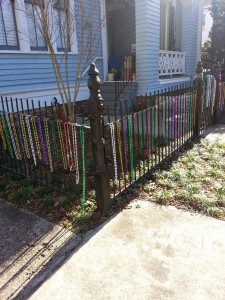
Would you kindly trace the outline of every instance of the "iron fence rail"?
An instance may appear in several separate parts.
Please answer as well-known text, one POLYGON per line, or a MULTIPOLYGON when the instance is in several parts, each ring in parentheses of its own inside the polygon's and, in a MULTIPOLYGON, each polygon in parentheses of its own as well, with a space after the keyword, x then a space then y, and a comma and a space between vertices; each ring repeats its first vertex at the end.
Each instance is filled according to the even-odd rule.
POLYGON ((101 210, 105 211, 111 201, 123 191, 147 173, 151 172, 185 148, 184 146, 205 131, 209 125, 216 122, 224 116, 225 104, 225 83, 222 83, 220 72, 215 75, 199 73, 194 83, 191 82, 172 89, 166 89, 148 95, 140 96, 132 100, 132 109, 128 111, 128 101, 119 101, 115 104, 117 108, 112 116, 106 106, 103 117, 102 99, 99 93, 99 86, 98 73, 92 64, 90 75, 92 81, 89 106, 82 105, 79 110, 75 110, 74 122, 67 121, 67 114, 63 115, 59 104, 47 106, 46 101, 41 105, 40 101, 5 98, 1 97, 0 106, 0 166, 4 168, 33 179, 43 184, 75 193, 84 203, 88 193, 98 189, 99 194, 104 194, 101 200, 101 210), (109 189, 111 194, 109 200, 105 189, 109 189))
POLYGON ((92 171, 92 165, 88 162, 92 160, 90 129, 85 119, 84 114, 80 113, 76 116, 76 121, 79 120, 79 124, 76 122, 70 122, 61 120, 54 105, 48 107, 45 102, 43 107, 39 101, 35 103, 33 100, 5 98, 1 97, 0 106, 0 166, 3 168, 24 176, 28 176, 33 180, 39 183, 67 192, 73 191, 79 197, 85 197, 87 188, 90 188, 89 180, 87 180, 86 171, 91 177, 92 171), (87 143, 81 143, 85 139, 87 143))

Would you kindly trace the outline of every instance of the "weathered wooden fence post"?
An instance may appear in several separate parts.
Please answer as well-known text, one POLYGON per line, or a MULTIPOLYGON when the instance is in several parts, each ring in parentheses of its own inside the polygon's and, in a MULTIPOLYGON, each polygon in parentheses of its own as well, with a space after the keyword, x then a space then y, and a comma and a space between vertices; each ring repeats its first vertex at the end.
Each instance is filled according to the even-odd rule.
POLYGON ((221 99, 222 95, 221 96, 222 91, 221 80, 221 66, 219 62, 216 65, 215 72, 214 77, 215 75, 216 83, 216 92, 215 99, 214 110, 213 121, 215 125, 218 121, 221 107, 220 108, 221 103, 221 99))
POLYGON ((94 63, 92 63, 88 72, 89 77, 88 82, 88 87, 90 91, 90 96, 88 102, 88 110, 90 122, 92 139, 93 159, 94 159, 95 173, 94 177, 95 185, 97 208, 102 214, 106 214, 108 210, 111 203, 110 190, 110 183, 106 165, 105 150, 104 127, 103 116, 104 106, 104 102, 100 94, 100 80, 98 76, 99 72, 96 67, 94 63))
POLYGON ((194 133, 194 137, 198 138, 200 133, 201 118, 202 108, 203 103, 205 94, 205 83, 203 77, 203 66, 201 61, 199 61, 197 65, 196 71, 196 75, 194 81, 194 91, 195 89, 197 94, 196 99, 195 120, 194 133))

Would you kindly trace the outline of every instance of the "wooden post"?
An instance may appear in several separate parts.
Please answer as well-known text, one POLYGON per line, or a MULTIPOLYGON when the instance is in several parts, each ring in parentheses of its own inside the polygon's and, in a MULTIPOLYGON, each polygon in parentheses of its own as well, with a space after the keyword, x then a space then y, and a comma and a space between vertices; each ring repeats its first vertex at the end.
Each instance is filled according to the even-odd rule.
POLYGON ((106 214, 108 210, 111 203, 110 190, 110 183, 106 165, 105 150, 104 127, 103 116, 104 106, 104 102, 100 94, 100 80, 98 76, 99 72, 96 67, 94 63, 92 63, 88 72, 89 77, 88 82, 88 87, 90 91, 90 96, 88 102, 88 110, 90 122, 92 138, 92 143, 93 155, 95 170, 95 176, 94 174, 96 196, 97 208, 102 214, 106 214))
POLYGON ((200 127, 202 108, 203 100, 205 93, 205 85, 203 77, 203 68, 202 63, 200 60, 197 65, 196 71, 196 75, 194 81, 194 90, 196 90, 197 97, 196 100, 195 120, 194 133, 194 137, 198 138, 200 133, 200 127))
POLYGON ((218 121, 219 120, 221 96, 222 89, 221 84, 221 66, 219 62, 216 65, 215 72, 215 76, 214 74, 216 81, 216 92, 215 99, 214 110, 213 121, 215 125, 218 121))

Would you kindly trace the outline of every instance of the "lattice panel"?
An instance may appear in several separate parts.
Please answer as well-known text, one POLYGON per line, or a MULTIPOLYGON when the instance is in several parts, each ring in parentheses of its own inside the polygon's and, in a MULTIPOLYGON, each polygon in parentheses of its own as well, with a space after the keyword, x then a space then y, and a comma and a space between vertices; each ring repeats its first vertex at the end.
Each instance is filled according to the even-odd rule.
POLYGON ((169 75, 171 76, 185 73, 185 65, 186 53, 182 52, 166 51, 160 51, 159 54, 159 76, 164 76, 169 75))

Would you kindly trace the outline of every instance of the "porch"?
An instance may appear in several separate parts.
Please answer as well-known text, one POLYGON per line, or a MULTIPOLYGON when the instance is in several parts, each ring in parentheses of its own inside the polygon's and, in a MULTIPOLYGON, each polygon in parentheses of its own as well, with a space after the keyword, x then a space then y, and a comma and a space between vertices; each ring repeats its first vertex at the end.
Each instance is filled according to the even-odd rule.
POLYGON ((188 53, 184 46, 184 41, 182 38, 182 16, 184 5, 180 0, 153 0, 148 3, 152 2, 152 9, 154 16, 152 23, 152 28, 148 27, 145 31, 139 25, 144 26, 143 19, 143 9, 141 19, 139 15, 139 10, 146 1, 134 0, 125 1, 115 0, 106 0, 106 10, 109 17, 107 24, 107 48, 108 70, 110 75, 106 78, 110 81, 119 80, 137 80, 139 84, 143 80, 142 72, 138 72, 144 60, 148 60, 148 64, 155 67, 153 73, 157 72, 157 77, 154 73, 154 83, 150 73, 149 78, 153 87, 163 81, 167 82, 170 78, 172 83, 176 77, 178 81, 187 78, 186 61, 188 53), (141 44, 148 42, 148 34, 150 30, 151 36, 151 48, 154 49, 154 56, 152 56, 150 49, 148 57, 144 56, 140 51, 141 44), (156 28, 159 35, 157 39, 154 31, 156 28), (156 49, 158 54, 155 57, 156 49), (157 6, 157 14, 156 11, 156 4, 157 6))

